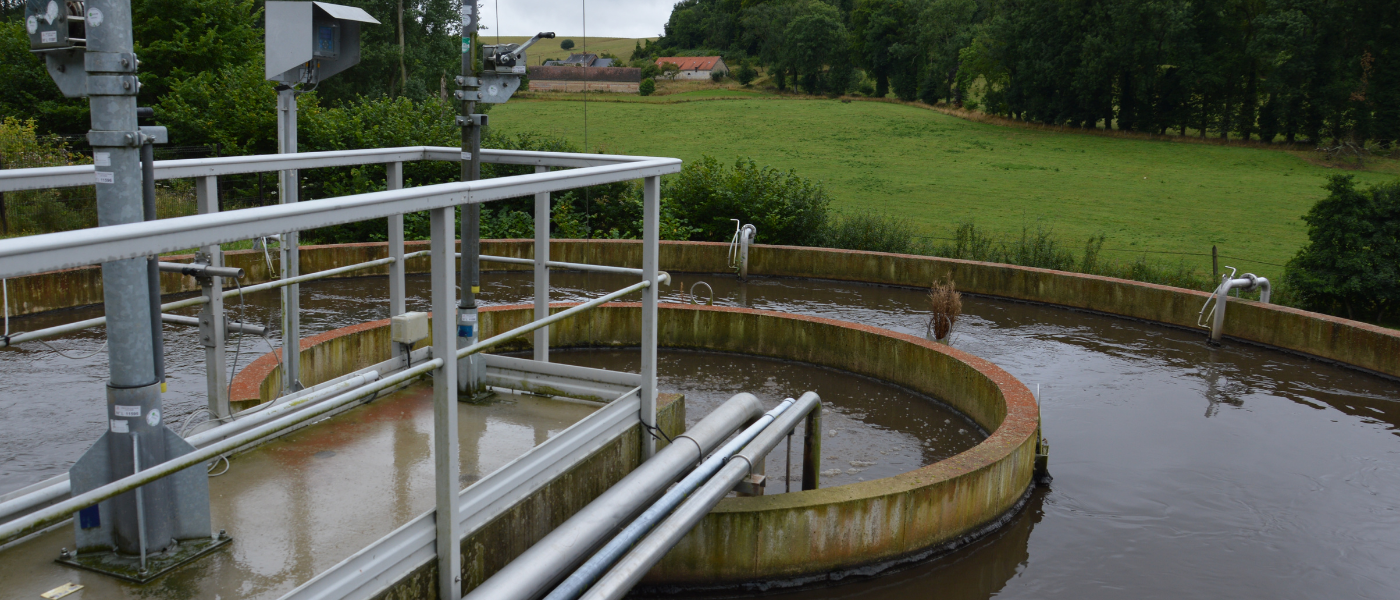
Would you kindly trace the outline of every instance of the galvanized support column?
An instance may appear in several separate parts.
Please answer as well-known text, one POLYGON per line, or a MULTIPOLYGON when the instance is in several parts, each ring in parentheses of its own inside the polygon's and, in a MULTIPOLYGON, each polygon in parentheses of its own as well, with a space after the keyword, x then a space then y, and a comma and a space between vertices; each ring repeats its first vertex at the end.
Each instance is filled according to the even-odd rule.
MULTIPOLYGON (((643 232, 643 251, 642 264, 643 278, 650 282, 650 286, 642 290, 641 362, 640 366, 642 395, 640 418, 646 428, 656 428, 657 372, 657 351, 658 335, 657 328, 659 285, 659 224, 660 176, 654 176, 644 180, 643 232)), ((649 458, 655 453, 655 438, 648 433, 643 435, 643 458, 649 458)))
MULTIPOLYGON (((548 264, 550 257, 550 194, 547 192, 535 194, 534 279, 534 316, 536 320, 547 317, 549 313, 550 286, 548 264)), ((533 357, 535 361, 549 362, 549 327, 544 327, 534 332, 533 345, 533 357)), ((535 173, 544 173, 550 170, 548 166, 536 166, 535 173)))
POLYGON ((459 457, 456 354, 457 340, 455 329, 456 313, 453 274, 454 208, 431 210, 430 227, 431 290, 433 357, 443 361, 441 366, 433 372, 434 392, 434 451, 435 471, 436 549, 438 560, 438 598, 445 600, 459 600, 462 596, 460 581, 460 526, 456 516, 459 487, 459 457))
MULTIPOLYGON (((389 280, 390 316, 400 315, 406 312, 406 284, 405 280, 406 268, 404 261, 404 223, 402 213, 388 218, 388 229, 387 244, 388 256, 396 260, 389 265, 389 280)), ((400 161, 386 164, 387 189, 395 190, 403 188, 403 165, 400 161)))
MULTIPOLYGON (((281 288, 283 341, 282 380, 284 394, 301 389, 299 363, 300 330, 299 315, 299 283, 281 288)), ((298 152, 297 133, 297 107, 296 90, 288 87, 278 90, 278 124, 279 154, 292 154, 298 152)), ((281 264, 281 278, 286 279, 299 276, 299 260, 298 233, 294 231, 282 233, 280 254, 281 264)), ((297 203, 299 194, 299 179, 297 170, 279 171, 280 204, 297 203)))
MULTIPOLYGON (((461 245, 460 282, 461 294, 457 326, 458 345, 463 346, 474 344, 479 339, 477 295, 480 291, 480 204, 473 203, 462 206, 460 241, 461 245)), ((480 152, 481 132, 484 116, 475 115, 476 102, 466 95, 462 102, 458 122, 461 127, 461 181, 474 181, 480 178, 480 152)), ((470 2, 463 6, 462 20, 461 73, 459 81, 464 91, 473 92, 478 89, 476 60, 479 25, 479 14, 476 2, 470 2)), ((477 400, 488 393, 481 380, 482 365, 480 357, 474 354, 458 360, 458 391, 468 400, 477 400)))
MULTIPOLYGON (((199 281, 204 296, 211 299, 202 306, 199 316, 200 340, 205 352, 208 409, 212 415, 222 419, 231 416, 226 357, 226 346, 227 330, 221 277, 201 277, 199 281)), ((197 211, 201 214, 211 214, 219 212, 217 178, 212 176, 196 178, 197 211)), ((217 244, 201 247, 196 261, 212 266, 223 267, 221 247, 217 244)))
POLYGON ((820 481, 821 463, 821 407, 819 403, 807 416, 803 441, 802 486, 802 491, 818 489, 820 481))

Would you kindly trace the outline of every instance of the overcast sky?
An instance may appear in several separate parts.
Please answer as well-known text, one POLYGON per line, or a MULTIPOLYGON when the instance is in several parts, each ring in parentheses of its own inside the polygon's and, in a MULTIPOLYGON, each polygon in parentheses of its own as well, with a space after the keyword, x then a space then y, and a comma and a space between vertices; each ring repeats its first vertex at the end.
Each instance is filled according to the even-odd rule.
POLYGON ((527 36, 543 31, 553 31, 562 36, 583 36, 583 3, 587 4, 587 36, 592 37, 618 37, 637 38, 659 36, 676 0, 480 0, 482 23, 491 30, 481 32, 488 37, 496 31, 497 5, 499 9, 500 35, 527 36))

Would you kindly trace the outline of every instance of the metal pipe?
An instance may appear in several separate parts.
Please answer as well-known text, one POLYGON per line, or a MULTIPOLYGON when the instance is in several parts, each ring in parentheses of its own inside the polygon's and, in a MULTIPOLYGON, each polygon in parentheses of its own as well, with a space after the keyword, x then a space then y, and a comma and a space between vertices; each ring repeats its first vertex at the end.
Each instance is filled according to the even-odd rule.
POLYGON ((398 373, 340 395, 316 406, 290 416, 235 435, 200 449, 107 484, 15 520, 0 524, 0 540, 27 534, 66 519, 74 512, 187 468, 197 465, 243 446, 323 415, 355 400, 415 378, 442 365, 443 360, 434 358, 398 373))
MULTIPOLYGON (((291 280, 278 280, 250 286, 225 290, 222 294, 225 299, 240 295, 273 289, 296 283, 320 279, 347 272, 365 269, 394 262, 396 258, 390 257, 326 270, 299 276, 291 280)), ((0 348, 38 339, 50 337, 101 325, 106 323, 106 316, 12 335, 8 340, 0 337, 0 348)), ((160 305, 161 311, 169 311, 207 303, 209 296, 199 296, 160 305)), ((430 252, 426 250, 405 254, 404 260, 426 255, 430 252)))
POLYGON ((764 415, 706 459, 680 482, 673 486, 659 499, 590 558, 562 583, 546 596, 544 600, 572 600, 581 594, 627 552, 638 540, 645 536, 699 486, 710 480, 731 457, 756 437, 780 415, 795 403, 795 399, 789 398, 764 415))
POLYGON ((814 392, 806 392, 795 403, 722 467, 720 471, 686 500, 648 536, 642 540, 609 572, 581 597, 587 600, 615 599, 623 596, 724 497, 745 477, 751 474, 754 465, 764 457, 812 410, 820 405, 820 398, 814 392))
POLYGON ((540 320, 535 321, 485 340, 457 350, 457 355, 459 359, 485 350, 535 330, 566 319, 610 301, 650 286, 651 282, 645 280, 590 301, 583 303, 540 320))
MULTIPOLYGON (((244 333, 266 338, 269 330, 261 326, 238 322, 228 321, 226 324, 226 331, 230 333, 244 333)), ((201 324, 199 318, 180 315, 166 314, 161 314, 161 319, 163 322, 186 326, 198 327, 201 324)))
MULTIPOLYGON (((1251 273, 1245 273, 1239 278, 1225 277, 1212 295, 1216 305, 1212 308, 1213 316, 1210 337, 1210 343, 1218 345, 1223 335, 1225 312, 1229 297, 1229 293, 1233 288, 1248 292, 1257 289, 1261 291, 1260 303, 1269 304, 1271 297, 1271 285, 1267 278, 1257 276, 1251 273)), ((1234 272, 1234 268, 1227 265, 1225 268, 1230 269, 1234 272)), ((1204 315, 1205 306, 1201 311, 1204 315)))
POLYGON ((467 597, 476 599, 511 600, 538 598, 588 556, 601 540, 634 515, 655 495, 742 425, 762 414, 761 403, 752 394, 742 393, 734 396, 650 459, 646 461, 471 592, 467 597))
POLYGON ((746 224, 741 229, 739 235, 739 277, 740 281, 746 281, 748 273, 748 265, 749 247, 756 235, 756 227, 751 224, 746 224))
MULTIPOLYGON (((144 575, 146 571, 146 555, 147 545, 144 506, 142 488, 136 487, 135 491, 137 523, 139 543, 140 565, 140 573, 144 575)), ((131 437, 133 458, 133 475, 138 475, 141 471, 139 444, 139 436, 133 433, 131 437)))
MULTIPOLYGON (((573 270, 601 272, 642 276, 644 270, 636 268, 632 268, 557 261, 546 261, 547 266, 556 268, 573 270)), ((535 265, 536 261, 532 259, 482 255, 478 258, 483 262, 495 262, 526 265, 535 265)), ((670 275, 662 270, 659 274, 662 283, 669 283, 670 275)), ((461 258, 461 253, 456 253, 457 258, 461 258)))
POLYGON ((244 270, 240 268, 215 266, 193 263, 181 263, 159 262, 159 271, 177 273, 197 277, 222 277, 239 279, 245 276, 244 270))
MULTIPOLYGON (((157 219, 157 213, 155 189, 153 145, 149 139, 140 146, 140 158, 142 169, 143 216, 145 221, 153 221, 157 219)), ((147 258, 147 274, 150 309, 153 317, 161 314, 160 301, 161 297, 160 274, 158 257, 153 255, 147 258)), ((158 318, 151 318, 153 361, 157 381, 161 382, 163 392, 165 380, 163 334, 161 322, 158 318)))

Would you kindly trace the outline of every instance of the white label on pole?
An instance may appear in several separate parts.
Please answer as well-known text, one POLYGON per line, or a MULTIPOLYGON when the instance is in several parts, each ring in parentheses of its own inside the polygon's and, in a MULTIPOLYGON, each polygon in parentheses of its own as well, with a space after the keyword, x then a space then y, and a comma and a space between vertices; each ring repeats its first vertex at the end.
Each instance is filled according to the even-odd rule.
POLYGON ((95 171, 95 179, 97 183, 110 184, 114 184, 114 173, 109 171, 95 171))
POLYGON ((129 425, 127 421, 122 419, 114 419, 110 421, 111 424, 110 431, 114 433, 129 433, 129 425))
POLYGON ((41 39, 41 43, 57 43, 57 32, 50 30, 40 32, 41 39))
POLYGON ((512 72, 515 74, 526 74, 526 65, 516 65, 512 67, 512 72))
POLYGON ((92 27, 98 27, 103 23, 104 17, 102 12, 97 8, 94 7, 87 10, 86 25, 92 27))
POLYGON ((471 153, 467 152, 462 152, 461 155, 461 160, 466 161, 472 160, 471 159, 471 153))
POLYGON ((159 409, 153 409, 147 413, 146 420, 149 426, 154 427, 159 425, 161 416, 159 409))
POLYGON ((141 407, 132 405, 115 405, 115 415, 119 417, 141 417, 141 407))
POLYGON ((94 166, 111 166, 111 152, 94 152, 94 166))
POLYGON ((488 87, 488 94, 492 96, 498 95, 498 88, 495 84, 488 87))

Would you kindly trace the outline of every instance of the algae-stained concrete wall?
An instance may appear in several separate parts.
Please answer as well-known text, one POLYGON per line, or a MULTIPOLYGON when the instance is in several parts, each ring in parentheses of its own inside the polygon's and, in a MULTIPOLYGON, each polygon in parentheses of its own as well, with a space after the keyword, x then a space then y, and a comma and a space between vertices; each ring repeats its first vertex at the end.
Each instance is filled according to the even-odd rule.
MULTIPOLYGON (((797 247, 755 245, 750 252, 750 274, 757 276, 801 277, 919 287, 925 287, 938 278, 952 278, 964 292, 1077 308, 1191 328, 1208 294, 1203 292, 1103 277, 998 264, 918 256, 797 247)), ((1264 344, 1355 366, 1392 377, 1400 377, 1400 331, 1330 316, 1244 300, 1231 300, 1227 309, 1226 337, 1264 344)), ((100 273, 96 267, 84 267, 9 280, 9 314, 17 315, 101 303, 100 273)), ((630 240, 553 240, 550 258, 561 261, 640 267, 640 244, 630 240)), ((660 267, 671 272, 727 272, 727 243, 662 242, 660 267)), ((304 247, 301 253, 301 272, 306 273, 386 257, 385 243, 304 247)), ((261 251, 226 252, 226 263, 246 269, 245 285, 266 281, 269 273, 261 251)), ((483 242, 482 254, 530 258, 534 252, 529 240, 494 240, 483 242)), ((194 291, 193 278, 164 273, 163 288, 167 293, 194 291)), ((424 272, 429 268, 425 256, 408 261, 408 272, 424 272)), ((387 266, 340 275, 351 277, 387 274, 387 266)), ((520 270, 528 267, 487 262, 487 269, 520 270)), ((426 242, 409 242, 408 252, 426 248, 426 242)), ((169 260, 186 260, 190 257, 165 257, 169 260)))
MULTIPOLYGON (((771 496, 726 499, 651 572, 645 583, 710 587, 815 576, 875 563, 897 561, 975 533, 1013 508, 1031 483, 1039 426, 1039 411, 1027 388, 991 363, 936 343, 867 326, 749 309, 664 305, 659 314, 659 341, 662 346, 744 353, 814 363, 890 381, 944 400, 993 433, 979 445, 954 457, 899 476, 847 486, 771 496)), ((551 346, 637 346, 640 339, 640 305, 618 303, 604 306, 551 327, 551 346)), ((473 587, 529 545, 494 536, 489 543, 463 546, 470 563, 465 578, 473 587), (493 554, 498 546, 510 551, 493 554)), ((518 529, 521 541, 538 539, 558 521, 550 503, 520 507, 490 535, 508 536, 518 529)), ((347 342, 323 356, 346 367, 326 373, 329 377, 349 371, 349 366, 388 358, 386 340, 377 351, 374 343, 347 342), (369 360, 348 356, 355 351, 382 352, 369 360)), ((530 307, 516 306, 484 308, 480 318, 486 336, 518 326, 533 316, 530 307)), ((335 337, 317 337, 315 344, 334 345, 337 337, 375 338, 372 331, 388 329, 386 320, 345 329, 335 337)), ((426 570, 404 585, 415 590, 434 581, 426 570)), ((574 498, 552 498, 569 507, 567 515, 583 505, 574 498)), ((257 375, 250 375, 235 385, 255 388, 257 375)), ((529 338, 522 338, 506 349, 528 349, 529 338)), ((592 498, 602 491, 579 482, 592 498)), ((556 312, 572 305, 556 304, 556 312)))

